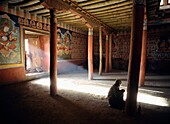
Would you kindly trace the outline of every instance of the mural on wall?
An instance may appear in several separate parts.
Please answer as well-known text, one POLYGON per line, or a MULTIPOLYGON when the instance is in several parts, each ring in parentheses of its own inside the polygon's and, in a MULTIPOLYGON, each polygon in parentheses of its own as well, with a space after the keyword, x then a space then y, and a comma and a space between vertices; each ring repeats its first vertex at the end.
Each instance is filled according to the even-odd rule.
POLYGON ((155 56, 157 59, 170 59, 170 39, 165 39, 167 38, 162 39, 161 37, 161 39, 157 41, 156 49, 155 56))
POLYGON ((166 52, 170 51, 170 39, 166 40, 168 39, 162 39, 160 40, 159 40, 157 45, 158 49, 158 51, 162 52, 166 52))
POLYGON ((128 32, 121 32, 117 33, 117 34, 113 36, 112 49, 112 54, 113 58, 118 58, 119 60, 119 58, 123 59, 128 60, 129 55, 130 43, 130 33, 128 32))
POLYGON ((72 59, 83 59, 87 58, 87 35, 81 34, 74 32, 72 34, 73 37, 72 42, 72 59))
POLYGON ((16 24, 15 20, 11 19, 12 18, 7 15, 8 14, 2 14, 4 15, 0 15, 0 63, 1 65, 6 64, 20 64, 21 62, 20 45, 19 32, 19 28, 16 24))
POLYGON ((71 45, 72 40, 72 36, 70 32, 68 31, 64 32, 66 33, 61 33, 63 32, 59 29, 57 31, 57 50, 58 48, 57 52, 58 58, 59 60, 66 59, 71 59, 72 47, 72 43, 71 45))

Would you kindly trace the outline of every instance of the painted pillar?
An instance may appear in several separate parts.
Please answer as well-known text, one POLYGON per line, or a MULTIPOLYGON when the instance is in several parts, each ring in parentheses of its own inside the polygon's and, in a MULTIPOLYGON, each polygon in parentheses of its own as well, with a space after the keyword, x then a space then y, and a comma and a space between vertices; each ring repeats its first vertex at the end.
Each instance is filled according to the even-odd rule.
POLYGON ((133 10, 132 19, 131 32, 130 49, 129 63, 128 72, 128 78, 127 83, 128 81, 127 92, 127 97, 126 101, 125 110, 126 114, 132 116, 136 114, 137 108, 137 99, 138 87, 139 75, 140 63, 141 55, 142 37, 143 26, 144 10, 144 0, 133 0, 133 10))
POLYGON ((57 26, 56 22, 55 11, 54 9, 50 9, 50 18, 51 16, 50 21, 50 94, 51 96, 55 96, 57 93, 57 26))
POLYGON ((109 35, 107 33, 106 37, 105 50, 105 71, 106 73, 109 72, 109 35))
POLYGON ((103 55, 102 48, 102 27, 100 25, 99 30, 99 75, 102 75, 102 53, 103 55))
POLYGON ((139 86, 143 86, 144 85, 146 70, 146 63, 147 49, 147 43, 146 45, 147 41, 147 20, 146 11, 146 7, 145 5, 144 14, 144 19, 143 28, 142 43, 141 59, 140 68, 139 82, 139 86))
POLYGON ((168 5, 168 0, 163 0, 163 5, 168 5))
POLYGON ((93 28, 89 28, 88 35, 88 79, 91 80, 93 79, 93 28))
POLYGON ((111 73, 112 69, 112 34, 110 34, 109 37, 109 70, 111 73))

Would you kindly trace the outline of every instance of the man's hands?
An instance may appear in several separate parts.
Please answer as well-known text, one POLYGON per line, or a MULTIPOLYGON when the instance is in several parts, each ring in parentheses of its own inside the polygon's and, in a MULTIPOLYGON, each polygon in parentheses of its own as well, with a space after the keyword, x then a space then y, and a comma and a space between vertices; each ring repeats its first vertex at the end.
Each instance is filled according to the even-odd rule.
POLYGON ((123 89, 120 90, 123 92, 125 92, 125 90, 123 89))

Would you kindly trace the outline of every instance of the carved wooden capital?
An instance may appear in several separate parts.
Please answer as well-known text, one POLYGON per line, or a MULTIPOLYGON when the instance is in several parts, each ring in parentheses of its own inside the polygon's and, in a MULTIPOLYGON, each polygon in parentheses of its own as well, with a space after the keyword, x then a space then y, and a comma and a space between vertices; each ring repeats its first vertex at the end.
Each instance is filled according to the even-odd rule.
POLYGON ((144 20, 143 25, 143 30, 147 30, 147 20, 144 20))
POLYGON ((89 28, 88 33, 89 36, 92 36, 93 34, 93 28, 89 28))

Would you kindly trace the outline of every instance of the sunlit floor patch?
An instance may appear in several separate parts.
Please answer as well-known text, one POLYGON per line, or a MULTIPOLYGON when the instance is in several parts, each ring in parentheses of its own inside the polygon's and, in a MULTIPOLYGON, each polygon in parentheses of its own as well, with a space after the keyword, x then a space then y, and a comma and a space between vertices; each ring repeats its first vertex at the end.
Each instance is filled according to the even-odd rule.
POLYGON ((137 100, 139 102, 150 104, 160 106, 169 106, 168 100, 165 98, 157 96, 155 96, 145 93, 141 93, 139 92, 137 100))
MULTIPOLYGON (((76 79, 67 79, 67 80, 63 78, 58 78, 57 81, 57 85, 58 89, 61 89, 74 91, 84 93, 90 94, 97 97, 102 97, 106 98, 110 87, 108 86, 100 86, 96 84, 97 85, 91 85, 88 80, 85 80, 82 84, 81 81, 77 81, 76 79)), ((147 93, 144 93, 141 91, 138 92, 138 96, 137 101, 143 103, 154 105, 161 106, 169 106, 169 103, 167 98, 159 97, 161 96, 156 96, 156 94, 152 95, 154 91, 152 90, 146 90, 147 93)), ((31 82, 37 84, 47 87, 51 86, 50 85, 50 79, 48 78, 44 78, 37 80, 31 82)), ((125 91, 124 98, 125 99, 126 99, 126 95, 127 93, 125 91)), ((125 87, 120 87, 125 89, 127 88, 125 87)), ((158 91, 157 93, 159 93, 158 91)))

